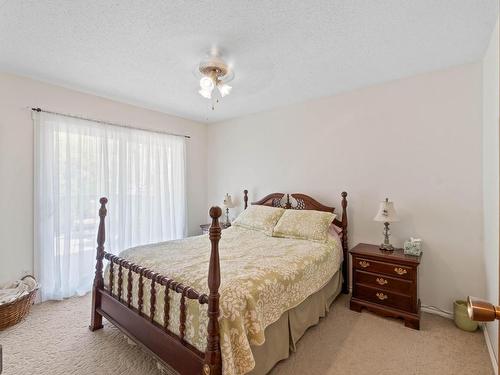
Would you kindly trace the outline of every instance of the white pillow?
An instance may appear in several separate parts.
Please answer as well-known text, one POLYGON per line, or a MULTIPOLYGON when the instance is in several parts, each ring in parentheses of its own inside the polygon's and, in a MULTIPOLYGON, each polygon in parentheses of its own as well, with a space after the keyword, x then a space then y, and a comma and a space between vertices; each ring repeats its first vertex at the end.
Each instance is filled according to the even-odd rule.
POLYGON ((260 205, 251 205, 239 215, 232 225, 260 231, 264 232, 268 235, 272 235, 273 229, 278 221, 285 211, 285 209, 260 205))

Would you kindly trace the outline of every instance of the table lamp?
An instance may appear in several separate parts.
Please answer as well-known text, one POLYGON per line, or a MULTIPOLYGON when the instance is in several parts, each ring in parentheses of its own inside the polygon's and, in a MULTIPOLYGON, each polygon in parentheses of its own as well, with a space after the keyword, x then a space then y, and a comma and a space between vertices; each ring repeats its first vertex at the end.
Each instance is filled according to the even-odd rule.
POLYGON ((224 198, 223 205, 226 211, 226 222, 224 223, 225 227, 227 227, 231 226, 231 224, 229 218, 229 209, 235 207, 234 202, 233 204, 232 199, 231 197, 227 192, 224 198))
POLYGON ((389 224, 392 222, 396 222, 400 220, 394 208, 394 204, 387 199, 386 197, 385 201, 380 203, 378 212, 376 216, 374 217, 374 221, 383 222, 384 224, 384 242, 380 245, 380 249, 389 251, 393 251, 394 249, 393 245, 389 242, 390 231, 389 233, 389 224))

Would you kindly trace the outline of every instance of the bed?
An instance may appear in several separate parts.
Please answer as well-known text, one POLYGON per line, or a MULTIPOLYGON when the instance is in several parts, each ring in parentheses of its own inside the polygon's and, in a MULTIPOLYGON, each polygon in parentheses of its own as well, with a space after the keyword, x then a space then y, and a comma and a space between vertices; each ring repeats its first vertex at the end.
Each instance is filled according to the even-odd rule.
MULTIPOLYGON (((166 366, 182 374, 265 374, 280 360, 286 358, 306 329, 324 316, 334 298, 341 292, 347 293, 347 233, 347 193, 342 194, 342 215, 332 221, 338 229, 338 237, 330 236, 323 243, 291 238, 278 238, 249 228, 234 226, 225 230, 222 239, 219 218, 222 212, 218 206, 210 208, 212 223, 209 234, 128 249, 116 256, 104 251, 105 232, 106 198, 101 199, 95 279, 93 288, 91 330, 101 329, 103 316, 147 350, 166 366), (104 259, 110 261, 104 273, 104 259)), ((252 204, 287 209, 334 212, 334 208, 323 205, 307 195, 274 193, 252 204)), ((244 209, 248 208, 248 191, 244 190, 244 209)))

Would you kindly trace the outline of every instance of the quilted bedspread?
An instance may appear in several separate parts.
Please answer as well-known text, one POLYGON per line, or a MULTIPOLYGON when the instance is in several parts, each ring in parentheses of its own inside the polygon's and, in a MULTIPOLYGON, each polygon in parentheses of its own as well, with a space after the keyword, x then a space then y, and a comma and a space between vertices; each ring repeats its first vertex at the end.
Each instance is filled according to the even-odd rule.
MULTIPOLYGON (((342 250, 339 241, 331 238, 324 242, 272 237, 258 231, 233 226, 223 231, 219 249, 221 270, 220 303, 220 326, 223 375, 246 374, 255 364, 250 345, 260 345, 264 343, 264 331, 266 327, 278 320, 284 312, 296 306, 324 286, 339 269, 342 258, 342 250)), ((210 242, 207 235, 130 248, 120 253, 121 257, 189 286, 202 293, 208 293, 207 281, 210 252, 210 242)), ((201 305, 196 301, 188 300, 187 305, 187 315, 185 339, 201 351, 205 351, 207 335, 206 328, 208 322, 207 305, 201 305)), ((173 333, 179 334, 180 295, 171 291, 169 328, 173 333)), ((164 287, 156 285, 156 309, 154 320, 163 326, 164 287)), ((145 279, 143 312, 149 315, 149 303, 150 283, 145 279)), ((138 277, 134 275, 132 305, 137 306, 138 277)), ((127 273, 124 272, 122 290, 127 291, 127 273)), ((117 291, 116 271, 113 290, 117 291)))

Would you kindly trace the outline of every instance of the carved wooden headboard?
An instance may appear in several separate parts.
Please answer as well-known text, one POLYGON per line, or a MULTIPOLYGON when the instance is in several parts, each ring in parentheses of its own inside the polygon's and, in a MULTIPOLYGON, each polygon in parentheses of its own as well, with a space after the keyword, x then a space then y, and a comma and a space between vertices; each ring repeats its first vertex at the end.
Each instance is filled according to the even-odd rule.
MULTIPOLYGON (((253 205, 262 205, 274 207, 281 207, 286 209, 309 210, 315 210, 335 213, 335 207, 323 205, 313 198, 305 194, 297 193, 290 194, 280 193, 272 193, 257 201, 250 203, 253 205)), ((344 260, 342 267, 343 281, 342 292, 348 294, 348 288, 348 233, 347 228, 348 224, 347 215, 347 192, 341 192, 342 200, 341 199, 342 212, 339 220, 336 216, 332 223, 340 229, 339 237, 340 235, 343 250, 344 260)), ((247 209, 248 205, 248 190, 244 189, 244 208, 247 209)))

